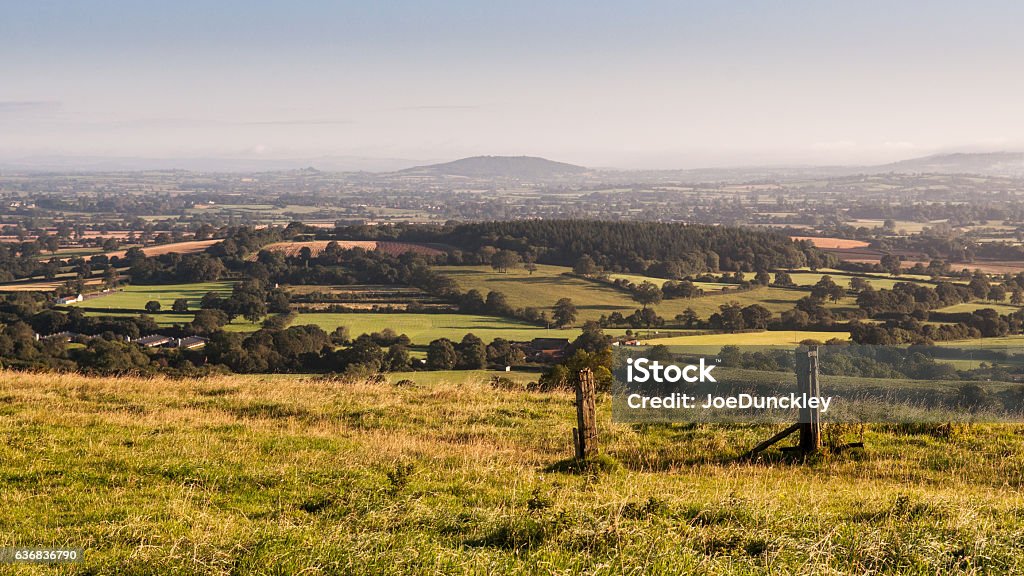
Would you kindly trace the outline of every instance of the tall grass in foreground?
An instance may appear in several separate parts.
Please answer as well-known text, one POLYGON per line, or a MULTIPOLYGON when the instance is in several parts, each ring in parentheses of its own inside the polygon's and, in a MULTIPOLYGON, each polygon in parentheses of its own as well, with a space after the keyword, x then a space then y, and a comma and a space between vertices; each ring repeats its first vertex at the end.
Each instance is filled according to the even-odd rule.
POLYGON ((0 545, 58 545, 86 547, 86 562, 62 567, 0 566, 9 573, 172 574, 618 573, 888 573, 1024 573, 1024 435, 1018 426, 840 428, 864 437, 868 449, 818 457, 807 463, 736 464, 732 459, 773 431, 766 428, 702 426, 612 426, 608 401, 599 406, 603 450, 613 457, 604 468, 574 473, 554 471, 571 452, 572 395, 493 390, 484 383, 406 387, 327 380, 220 377, 197 380, 110 378, 0 372, 0 545))

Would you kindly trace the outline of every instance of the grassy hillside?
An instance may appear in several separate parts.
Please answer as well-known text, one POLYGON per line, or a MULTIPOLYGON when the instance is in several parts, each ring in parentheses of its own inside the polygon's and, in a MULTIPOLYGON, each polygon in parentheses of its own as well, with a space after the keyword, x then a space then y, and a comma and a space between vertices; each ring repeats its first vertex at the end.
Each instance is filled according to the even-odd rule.
POLYGON ((0 378, 1 479, 4 487, 0 517, 3 544, 83 546, 86 563, 67 567, 63 573, 188 574, 601 573, 1019 573, 1024 570, 1021 537, 1024 532, 1024 451, 1019 428, 975 426, 940 435, 884 427, 865 432, 866 451, 819 457, 807 464, 737 464, 731 459, 773 430, 708 426, 636 428, 610 424, 608 402, 599 403, 602 447, 621 465, 581 475, 552 469, 569 454, 574 414, 571 395, 496 391, 481 383, 435 384, 409 388, 311 379, 216 378, 203 380, 121 379, 3 373, 0 378))

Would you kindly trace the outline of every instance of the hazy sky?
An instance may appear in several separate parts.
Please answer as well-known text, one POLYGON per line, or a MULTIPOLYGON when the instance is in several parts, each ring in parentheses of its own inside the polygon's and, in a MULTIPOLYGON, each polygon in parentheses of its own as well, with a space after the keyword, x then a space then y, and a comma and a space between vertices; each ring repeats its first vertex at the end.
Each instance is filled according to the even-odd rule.
POLYGON ((479 154, 530 154, 594 166, 679 168, 740 163, 885 161, 945 150, 1024 149, 1024 2, 1009 1, 681 1, 393 1, 91 1, 0 0, 0 156, 85 155, 168 157, 298 157, 348 155, 436 160, 479 154))

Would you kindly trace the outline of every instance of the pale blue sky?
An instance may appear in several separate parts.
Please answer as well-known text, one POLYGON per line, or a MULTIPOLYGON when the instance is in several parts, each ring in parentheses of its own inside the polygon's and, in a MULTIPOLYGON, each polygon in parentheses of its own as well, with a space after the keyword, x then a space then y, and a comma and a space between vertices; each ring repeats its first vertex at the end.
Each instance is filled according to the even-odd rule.
POLYGON ((348 155, 436 160, 475 154, 535 154, 593 166, 686 167, 740 163, 882 161, 953 149, 1024 148, 1021 59, 1024 54, 1024 4, 1010 1, 912 1, 502 2, 338 2, 92 1, 70 2, 0 0, 0 157, 53 154, 170 157, 296 157, 348 155))

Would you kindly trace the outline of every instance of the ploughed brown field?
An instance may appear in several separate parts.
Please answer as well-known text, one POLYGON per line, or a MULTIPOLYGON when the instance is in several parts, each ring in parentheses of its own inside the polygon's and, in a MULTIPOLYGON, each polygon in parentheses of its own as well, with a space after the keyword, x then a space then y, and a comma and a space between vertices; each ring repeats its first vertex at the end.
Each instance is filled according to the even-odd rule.
MULTIPOLYGON (((404 242, 382 241, 336 241, 342 249, 362 248, 369 251, 380 251, 390 255, 398 255, 410 252, 431 256, 443 254, 442 250, 426 245, 404 242)), ((313 257, 317 256, 325 250, 330 241, 299 241, 295 242, 282 242, 269 244, 262 249, 266 250, 283 253, 289 256, 297 256, 303 248, 309 248, 313 257)))

